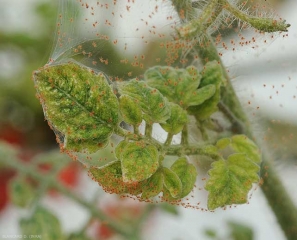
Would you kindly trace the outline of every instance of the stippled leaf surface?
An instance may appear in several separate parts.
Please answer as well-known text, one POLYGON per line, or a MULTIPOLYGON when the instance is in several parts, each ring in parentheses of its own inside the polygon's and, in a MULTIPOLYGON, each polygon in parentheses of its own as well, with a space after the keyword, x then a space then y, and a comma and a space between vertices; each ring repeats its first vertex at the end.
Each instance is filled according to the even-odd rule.
POLYGON ((245 135, 235 135, 230 138, 223 138, 219 140, 216 144, 216 146, 219 150, 224 151, 224 149, 228 149, 234 152, 235 153, 243 153, 254 162, 258 164, 261 162, 261 154, 259 149, 257 145, 245 135))
POLYGON ((170 169, 178 176, 181 181, 182 185, 182 189, 181 193, 179 197, 182 198, 186 196, 191 192, 194 187, 196 180, 197 175, 197 171, 194 165, 189 163, 185 157, 182 157, 175 161, 173 165, 172 165, 170 169))
MULTIPOLYGON (((216 62, 217 61, 213 61, 207 63, 201 73, 202 77, 200 85, 198 90, 210 85, 215 86, 215 91, 213 95, 209 98, 205 100, 202 104, 196 106, 192 106, 187 109, 190 114, 195 115, 196 118, 200 120, 204 120, 208 118, 212 114, 218 110, 217 105, 219 103, 220 99, 220 89, 221 85, 224 81, 224 79, 221 65, 216 62)), ((213 91, 214 90, 210 89, 209 90, 213 91)))
POLYGON ((157 89, 172 102, 174 102, 178 104, 185 109, 190 106, 199 105, 208 99, 212 97, 215 93, 216 87, 211 83, 207 86, 203 86, 198 89, 201 79, 201 75, 195 67, 190 66, 186 69, 175 69, 171 67, 163 67, 157 66, 147 70, 144 76, 147 83, 151 86, 157 89))
POLYGON ((141 198, 146 199, 148 199, 158 195, 163 189, 164 177, 162 171, 158 170, 149 178, 146 185, 144 185, 143 190, 141 197, 141 198))
POLYGON ((258 173, 260 169, 260 167, 244 153, 236 153, 229 156, 227 160, 222 159, 213 163, 210 171, 208 172, 210 177, 206 183, 205 189, 209 191, 208 202, 208 208, 212 210, 216 208, 234 204, 241 204, 247 202, 247 196, 252 186, 252 183, 255 183, 259 181, 259 177, 258 173))
POLYGON ((135 195, 139 194, 141 191, 142 186, 141 183, 128 184, 123 181, 122 170, 120 161, 114 161, 105 166, 99 168, 97 167, 93 167, 89 169, 89 173, 90 175, 106 192, 119 194, 126 193, 131 193, 135 195))
POLYGON ((137 142, 131 142, 127 143, 120 158, 122 164, 123 178, 124 182, 139 182, 143 180, 147 179, 153 175, 157 170, 159 166, 159 153, 156 147, 152 145, 148 145, 144 142, 141 141, 137 142))
POLYGON ((120 85, 119 84, 119 89, 121 94, 126 95, 133 99, 137 103, 138 103, 143 113, 143 119, 150 123, 150 124, 155 123, 164 123, 170 116, 170 110, 168 104, 168 100, 156 89, 149 86, 143 81, 138 81, 134 79, 120 85))
POLYGON ((160 124, 165 131, 172 134, 176 134, 182 131, 183 128, 186 123, 187 125, 188 119, 187 112, 178 105, 174 103, 170 102, 169 104, 171 112, 170 118, 166 120, 166 122, 162 124, 160 124))
POLYGON ((172 197, 175 198, 180 198, 180 196, 182 192, 182 183, 177 174, 170 169, 163 167, 162 170, 164 178, 164 185, 169 192, 172 197))
POLYGON ((35 85, 47 119, 50 125, 64 136, 64 148, 74 151, 80 151, 84 149, 93 152, 105 146, 118 123, 118 101, 116 97, 103 74, 96 74, 91 70, 70 61, 69 63, 61 65, 47 66, 34 73, 35 85))
POLYGON ((123 118, 126 123, 133 125, 139 125, 142 121, 142 112, 137 102, 137 100, 133 100, 133 99, 125 95, 124 95, 120 97, 120 111, 123 118))

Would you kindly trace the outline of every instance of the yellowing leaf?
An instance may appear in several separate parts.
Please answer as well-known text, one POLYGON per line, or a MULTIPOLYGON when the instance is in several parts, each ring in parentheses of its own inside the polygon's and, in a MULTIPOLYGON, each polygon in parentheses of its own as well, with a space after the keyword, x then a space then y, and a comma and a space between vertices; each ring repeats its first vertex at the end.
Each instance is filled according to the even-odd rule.
POLYGON ((150 177, 156 172, 159 167, 159 155, 158 151, 156 147, 152 145, 148 145, 143 142, 129 142, 125 147, 122 154, 120 159, 121 161, 124 182, 139 182, 146 179, 150 177))
POLYGON ((241 153, 245 153, 250 159, 256 163, 260 163, 261 162, 261 158, 260 151, 257 145, 246 136, 244 135, 236 135, 231 138, 231 141, 232 139, 231 145, 235 152, 241 153))
POLYGON ((211 61, 213 62, 208 62, 204 67, 203 71, 201 72, 202 76, 201 82, 199 86, 199 89, 210 85, 214 85, 215 87, 215 93, 209 98, 205 100, 202 104, 195 106, 191 106, 187 109, 188 113, 194 115, 197 119, 202 120, 204 120, 210 117, 213 113, 217 111, 217 104, 219 103, 220 99, 220 89, 221 85, 224 81, 224 78, 221 65, 216 62, 217 61, 211 61))
POLYGON ((213 163, 210 171, 208 172, 210 177, 206 183, 205 189, 209 191, 208 202, 208 208, 211 210, 228 205, 246 203, 248 193, 252 187, 252 183, 255 183, 259 181, 258 173, 260 169, 258 165, 244 154, 236 153, 229 156, 227 160, 222 159, 213 163))
POLYGON ((169 192, 172 197, 175 198, 179 198, 181 194, 182 190, 182 183, 176 173, 169 169, 165 167, 161 169, 162 170, 164 178, 164 185, 169 192))
POLYGON ((147 182, 143 187, 141 198, 146 199, 156 196, 162 191, 163 187, 164 177, 162 171, 159 171, 159 170, 153 174, 148 180, 147 182))
POLYGON ((65 148, 74 151, 80 151, 84 149, 93 152, 105 146, 118 123, 118 100, 103 74, 96 74, 91 70, 70 61, 69 63, 60 65, 47 66, 34 73, 35 85, 47 119, 49 123, 55 130, 63 135, 62 140, 65 148))
POLYGON ((139 125, 142 121, 142 114, 141 109, 138 104, 137 101, 135 101, 129 97, 125 95, 124 95, 120 97, 120 110, 123 118, 126 123, 133 125, 139 125))
POLYGON ((140 107, 143 113, 143 118, 151 124, 154 123, 164 123, 170 116, 170 110, 168 105, 168 101, 157 89, 149 87, 145 82, 141 81, 133 80, 129 80, 131 81, 126 82, 121 85, 119 85, 119 89, 121 94, 126 95, 133 99, 134 101, 139 103, 139 107, 140 107))
POLYGON ((105 191, 109 193, 114 193, 119 194, 126 193, 130 193, 134 195, 141 193, 142 185, 142 183, 134 182, 136 183, 131 184, 125 183, 123 180, 122 174, 121 163, 120 161, 114 161, 102 167, 93 167, 89 169, 89 173, 93 180, 97 182, 103 189, 105 191))
POLYGON ((170 102, 169 104, 171 112, 170 118, 165 121, 167 122, 160 124, 165 131, 172 134, 177 134, 182 131, 183 128, 186 123, 187 125, 188 119, 187 112, 184 110, 178 105, 170 102))
POLYGON ((182 157, 175 161, 173 165, 172 165, 170 169, 178 176, 181 181, 182 185, 182 191, 180 196, 178 197, 182 198, 188 195, 192 190, 195 184, 197 175, 197 171, 194 165, 189 163, 185 157, 182 157))

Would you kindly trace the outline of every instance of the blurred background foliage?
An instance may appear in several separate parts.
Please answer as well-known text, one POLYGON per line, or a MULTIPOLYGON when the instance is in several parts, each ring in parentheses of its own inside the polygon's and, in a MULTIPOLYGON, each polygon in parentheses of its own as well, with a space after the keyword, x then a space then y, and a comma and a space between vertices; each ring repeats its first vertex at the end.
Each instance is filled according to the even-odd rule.
MULTIPOLYGON (((38 23, 36 27, 28 26, 23 29, 13 29, 0 28, 0 138, 7 140, 9 142, 20 145, 24 148, 39 150, 49 149, 55 146, 55 139, 54 135, 44 120, 44 117, 41 106, 38 100, 35 96, 35 91, 34 84, 32 80, 32 71, 44 65, 47 61, 51 50, 57 12, 57 1, 41 1, 34 4, 29 4, 34 8, 30 10, 35 15, 34 20, 38 23)), ((4 15, 5 11, 13 11, 13 9, 6 9, 4 4, 1 3, 0 17, 4 18, 7 13, 13 15, 13 12, 8 12, 4 15)), ((5 24, 6 20, 0 19, 5 24)), ((22 12, 19 8, 17 12, 22 12)))

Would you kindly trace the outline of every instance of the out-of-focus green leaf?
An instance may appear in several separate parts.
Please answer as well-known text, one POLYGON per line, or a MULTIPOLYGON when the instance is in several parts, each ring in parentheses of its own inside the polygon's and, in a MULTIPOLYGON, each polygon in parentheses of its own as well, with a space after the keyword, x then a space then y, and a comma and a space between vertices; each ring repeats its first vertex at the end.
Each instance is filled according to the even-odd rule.
POLYGON ((59 221, 58 218, 46 209, 40 206, 38 206, 31 217, 27 219, 21 219, 20 222, 20 226, 22 234, 28 236, 32 235, 41 236, 42 239, 47 240, 58 240, 56 239, 64 240, 65 236, 63 235, 61 226, 59 221))
POLYGON ((21 177, 17 177, 10 182, 10 196, 11 202, 17 206, 24 208, 25 207, 29 205, 34 198, 34 190, 31 185, 27 182, 25 178, 21 177))

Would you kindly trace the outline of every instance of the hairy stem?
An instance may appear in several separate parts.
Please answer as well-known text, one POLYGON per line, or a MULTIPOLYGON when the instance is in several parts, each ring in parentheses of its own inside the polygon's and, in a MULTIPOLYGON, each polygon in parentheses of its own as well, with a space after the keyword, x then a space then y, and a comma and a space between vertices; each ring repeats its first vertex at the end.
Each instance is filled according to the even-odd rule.
POLYGON ((213 159, 217 160, 221 157, 220 156, 217 151, 216 147, 215 147, 212 145, 201 145, 203 146, 191 145, 186 146, 180 145, 170 145, 172 146, 164 147, 164 152, 168 155, 178 156, 187 155, 200 155, 207 156, 213 159))

